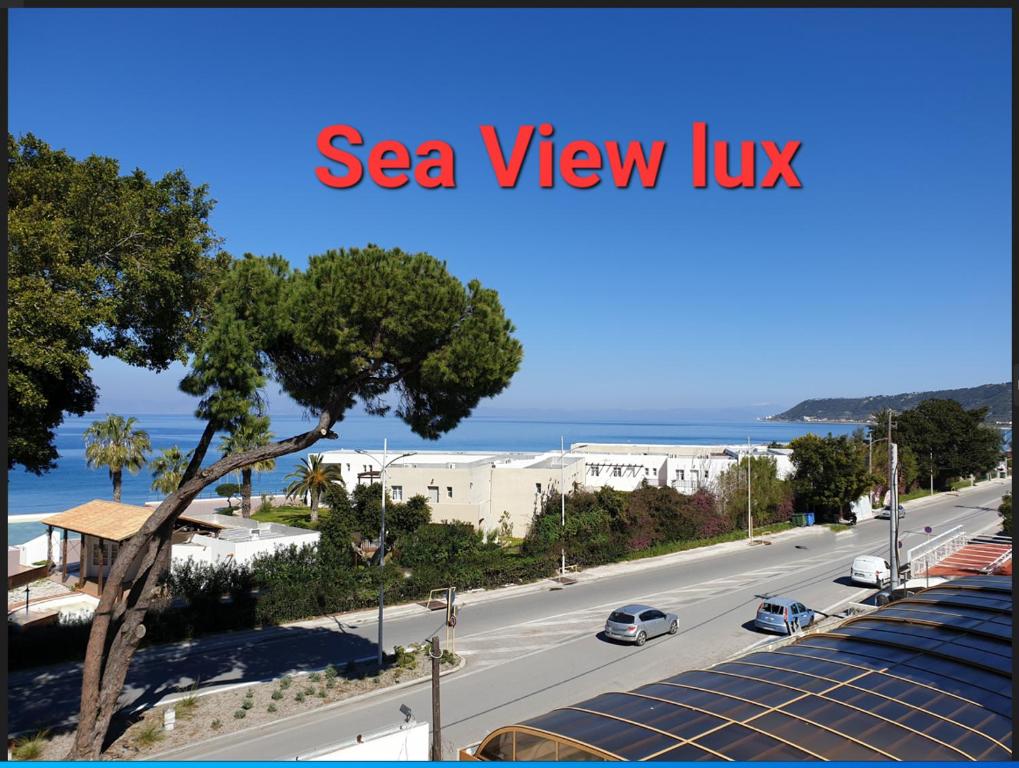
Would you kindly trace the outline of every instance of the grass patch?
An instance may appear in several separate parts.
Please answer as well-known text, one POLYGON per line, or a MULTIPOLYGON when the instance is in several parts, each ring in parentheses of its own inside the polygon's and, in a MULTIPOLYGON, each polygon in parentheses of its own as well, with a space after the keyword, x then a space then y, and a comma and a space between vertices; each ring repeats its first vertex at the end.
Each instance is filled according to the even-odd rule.
POLYGON ((175 716, 181 719, 190 719, 194 714, 198 706, 198 696, 191 694, 180 700, 174 704, 175 716))
POLYGON ((165 733, 160 723, 151 720, 138 730, 134 738, 135 742, 140 746, 146 747, 154 745, 165 737, 165 733))
POLYGON ((12 755, 15 760, 36 760, 41 756, 46 742, 47 732, 43 730, 30 737, 24 737, 16 740, 12 750, 12 755))
POLYGON ((900 494, 898 498, 900 503, 904 502, 928 497, 931 495, 929 488, 925 489, 918 489, 904 494, 900 494))
POLYGON ((828 523, 824 525, 834 532, 838 533, 844 531, 849 530, 850 526, 844 524, 838 523, 828 523))
MULTIPOLYGON (((679 552, 726 542, 743 540, 747 538, 747 533, 742 531, 734 531, 714 537, 676 542, 668 542, 656 545, 641 551, 628 553, 622 560, 629 561, 679 552)), ((788 530, 794 527, 791 523, 787 522, 754 528, 755 536, 773 533, 788 530)))
MULTIPOLYGON (((294 505, 272 506, 268 509, 260 509, 253 512, 252 519, 261 522, 271 522, 301 528, 313 528, 311 521, 311 511, 309 507, 294 505)), ((328 516, 330 510, 320 507, 318 511, 319 521, 328 516)), ((252 505, 255 506, 255 498, 252 505)))
POLYGON ((957 491, 961 489, 970 487, 976 483, 969 480, 971 479, 966 478, 964 479, 960 479, 952 483, 950 487, 953 491, 957 491))

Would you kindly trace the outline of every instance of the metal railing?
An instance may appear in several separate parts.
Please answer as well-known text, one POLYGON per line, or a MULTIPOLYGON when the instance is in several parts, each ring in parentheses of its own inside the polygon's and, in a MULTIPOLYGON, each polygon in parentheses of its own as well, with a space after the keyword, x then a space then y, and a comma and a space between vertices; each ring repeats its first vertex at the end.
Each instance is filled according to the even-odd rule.
POLYGON ((924 543, 908 550, 905 559, 913 576, 926 574, 931 565, 936 565, 940 562, 965 546, 967 542, 966 534, 962 526, 956 526, 930 539, 924 543))
POLYGON ((982 569, 981 572, 987 574, 993 574, 1006 563, 1010 562, 1012 558, 1012 536, 993 535, 989 536, 981 536, 974 540, 976 542, 994 544, 1006 545, 1010 548, 982 569))

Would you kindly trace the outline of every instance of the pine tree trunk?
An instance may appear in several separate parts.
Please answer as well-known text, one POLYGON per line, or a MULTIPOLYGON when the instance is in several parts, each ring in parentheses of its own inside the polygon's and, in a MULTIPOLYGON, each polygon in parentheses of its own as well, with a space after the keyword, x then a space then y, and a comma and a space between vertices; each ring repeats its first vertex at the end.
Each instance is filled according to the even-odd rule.
POLYGON ((322 412, 315 429, 266 446, 223 458, 203 470, 201 465, 216 430, 214 423, 208 422, 179 488, 164 499, 135 535, 125 543, 110 569, 104 589, 94 615, 82 671, 81 707, 75 739, 67 759, 84 760, 100 760, 133 655, 144 633, 142 622, 155 595, 160 575, 170 566, 172 532, 178 517, 201 491, 225 475, 264 460, 275 459, 307 448, 326 435, 334 421, 327 410, 322 412), (122 597, 128 572, 136 565, 136 575, 126 596, 122 597))
POLYGON ((242 470, 241 475, 242 480, 241 485, 241 513, 243 518, 247 519, 251 517, 252 471, 251 467, 247 467, 242 470))
POLYGON ((122 470, 119 469, 115 470, 111 470, 111 475, 113 483, 113 489, 114 501, 118 503, 121 501, 122 481, 122 470))

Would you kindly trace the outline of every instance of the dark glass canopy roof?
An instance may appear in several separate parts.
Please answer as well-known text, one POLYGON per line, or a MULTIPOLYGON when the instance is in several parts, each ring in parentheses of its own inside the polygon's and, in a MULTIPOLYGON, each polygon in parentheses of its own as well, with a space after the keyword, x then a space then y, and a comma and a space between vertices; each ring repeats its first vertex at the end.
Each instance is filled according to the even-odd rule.
POLYGON ((1011 636, 1012 586, 1010 577, 972 576, 937 586, 773 651, 755 653, 703 670, 688 671, 625 693, 608 693, 493 732, 477 749, 481 760, 559 759, 648 760, 1010 760, 1012 729, 1011 636))

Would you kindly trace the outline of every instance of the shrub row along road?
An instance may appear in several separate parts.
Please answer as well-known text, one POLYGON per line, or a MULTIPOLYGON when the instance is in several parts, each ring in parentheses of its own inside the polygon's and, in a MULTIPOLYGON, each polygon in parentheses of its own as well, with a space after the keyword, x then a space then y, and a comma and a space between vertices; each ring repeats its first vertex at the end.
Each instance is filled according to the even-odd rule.
MULTIPOLYGON (((888 521, 874 520, 837 535, 826 529, 805 529, 778 537, 770 547, 734 543, 662 560, 594 569, 600 576, 557 590, 542 588, 513 597, 472 601, 467 594, 457 629, 456 651, 467 659, 467 668, 442 680, 444 734, 447 751, 475 742, 496 726, 521 719, 610 690, 626 690, 686 669, 710 665, 766 638, 751 627, 760 595, 788 594, 821 611, 868 593, 847 580, 850 562, 857 554, 888 552, 888 521), (680 634, 654 639, 642 648, 609 643, 597 636, 610 609, 628 602, 646 602, 679 614, 680 634)), ((282 628, 199 640, 190 645, 141 652, 133 665, 122 702, 134 706, 156 702, 198 681, 203 689, 268 680, 288 672, 374 657, 377 626, 371 619, 346 624, 343 617, 332 617, 282 628)), ((223 736, 167 755, 175 759, 286 759, 400 722, 399 706, 406 703, 422 721, 430 718, 429 686, 419 686, 312 713, 247 734, 223 736)), ((81 688, 78 664, 14 674, 10 682, 10 729, 17 731, 72 720, 81 688)), ((902 528, 903 551, 923 541, 925 524, 939 532, 959 524, 973 534, 996 527, 998 503, 1009 483, 997 480, 960 493, 908 504, 902 528)), ((442 613, 396 611, 385 623, 385 645, 417 643, 442 629, 442 613)))

